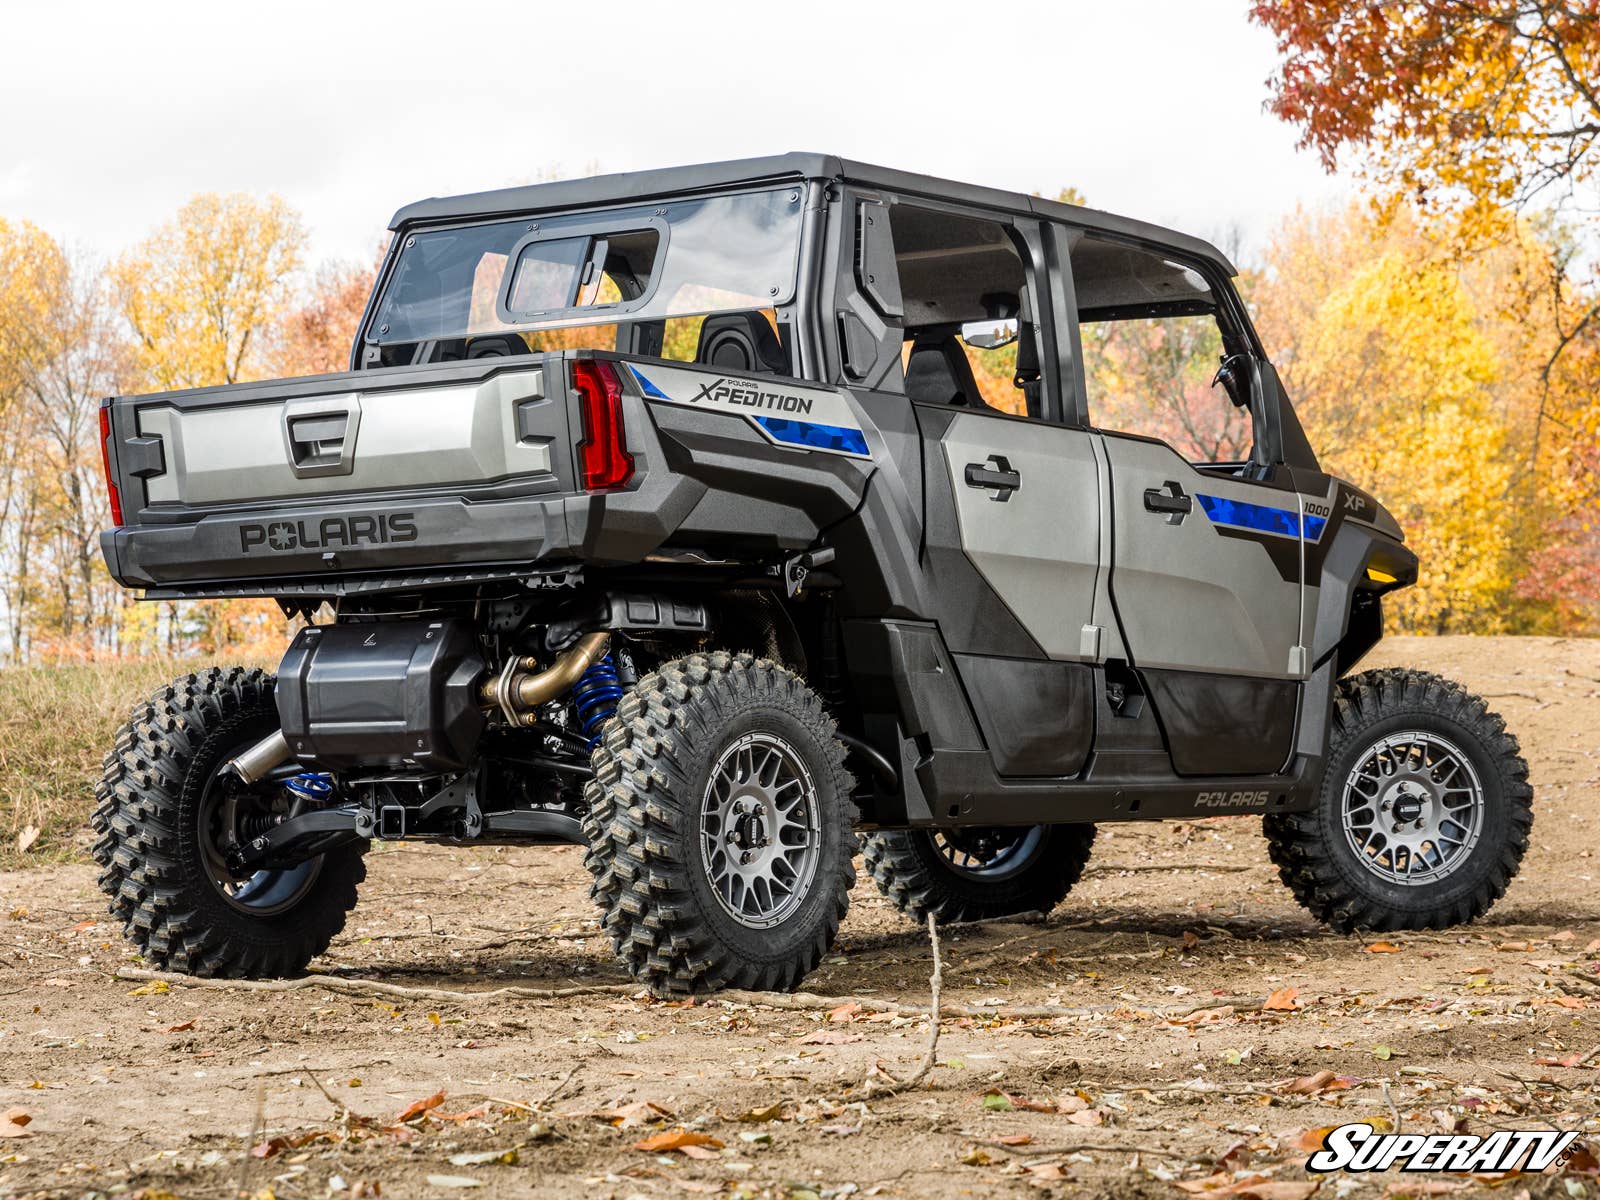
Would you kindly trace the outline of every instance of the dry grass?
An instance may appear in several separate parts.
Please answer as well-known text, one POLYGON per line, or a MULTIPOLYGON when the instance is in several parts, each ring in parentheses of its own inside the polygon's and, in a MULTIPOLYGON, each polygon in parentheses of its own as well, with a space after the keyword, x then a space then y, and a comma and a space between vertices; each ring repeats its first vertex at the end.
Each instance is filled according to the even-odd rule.
POLYGON ((91 839, 89 820, 101 760, 133 704, 192 666, 162 659, 97 664, 6 669, 0 672, 0 869, 30 864, 87 859, 91 839), (18 836, 31 825, 41 832, 27 852, 18 852, 18 836))

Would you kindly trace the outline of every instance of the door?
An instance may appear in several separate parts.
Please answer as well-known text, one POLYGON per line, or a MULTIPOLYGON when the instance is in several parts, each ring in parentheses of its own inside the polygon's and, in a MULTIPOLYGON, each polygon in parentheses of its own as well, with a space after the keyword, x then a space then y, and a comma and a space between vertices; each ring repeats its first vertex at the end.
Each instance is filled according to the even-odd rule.
POLYGON ((1299 688, 1306 666, 1301 632, 1302 538, 1305 528, 1320 535, 1321 521, 1306 522, 1287 469, 1270 461, 1270 448, 1256 443, 1264 402, 1252 339, 1231 289, 1212 269, 1142 246, 1085 236, 1072 249, 1089 423, 1096 429, 1106 469, 1103 500, 1110 512, 1110 594, 1127 654, 1150 692, 1176 771, 1196 776, 1275 773, 1286 764, 1293 741, 1299 688))
POLYGON ((1055 329, 1037 283, 1044 258, 1037 222, 928 202, 892 200, 860 214, 854 273, 895 341, 892 367, 912 405, 923 446, 925 533, 922 561, 927 611, 936 621, 998 774, 1012 777, 1069 776, 1081 770, 1091 748, 1095 710, 1091 662, 1097 649, 1084 643, 1103 569, 1099 468, 1092 434, 1062 425, 1057 378, 1055 329), (895 287, 883 287, 891 260, 895 287))

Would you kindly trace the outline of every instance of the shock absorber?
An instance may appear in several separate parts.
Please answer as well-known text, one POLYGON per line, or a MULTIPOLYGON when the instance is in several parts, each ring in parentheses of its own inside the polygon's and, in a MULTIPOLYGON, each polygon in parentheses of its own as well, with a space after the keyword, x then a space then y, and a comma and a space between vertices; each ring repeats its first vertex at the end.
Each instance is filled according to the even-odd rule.
POLYGON ((613 655, 608 652, 588 667, 580 677, 572 692, 582 735, 592 750, 598 744, 602 727, 615 713, 619 702, 624 694, 613 655))

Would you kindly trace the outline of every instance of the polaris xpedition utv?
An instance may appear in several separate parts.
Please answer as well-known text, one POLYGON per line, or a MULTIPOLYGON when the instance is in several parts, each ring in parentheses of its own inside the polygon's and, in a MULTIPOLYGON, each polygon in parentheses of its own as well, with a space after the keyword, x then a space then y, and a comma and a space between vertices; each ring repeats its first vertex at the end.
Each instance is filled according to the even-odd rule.
POLYGON ((238 667, 187 675, 136 709, 108 757, 94 821, 102 887, 153 964, 206 975, 293 974, 326 948, 355 901, 368 839, 581 843, 615 952, 652 989, 792 988, 824 955, 846 911, 858 827, 872 877, 907 914, 955 920, 1053 907, 1081 875, 1098 822, 1262 812, 1274 862, 1300 902, 1337 929, 1441 927, 1481 915, 1516 873, 1532 820, 1525 765, 1500 718, 1455 683, 1414 671, 1349 672, 1381 636, 1381 597, 1417 576, 1397 523, 1371 496, 1323 473, 1234 290, 1229 262, 1206 242, 1093 210, 814 155, 796 154, 427 200, 402 209, 346 374, 112 399, 101 411, 114 522, 102 545, 114 578, 154 600, 264 596, 306 620, 274 676, 238 667))

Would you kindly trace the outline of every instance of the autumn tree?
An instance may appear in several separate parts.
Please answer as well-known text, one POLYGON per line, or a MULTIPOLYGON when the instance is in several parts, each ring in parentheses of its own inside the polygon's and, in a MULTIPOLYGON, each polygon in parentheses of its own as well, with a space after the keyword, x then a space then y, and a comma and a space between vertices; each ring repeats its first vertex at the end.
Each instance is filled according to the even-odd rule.
POLYGON ((1315 150, 1331 171, 1342 150, 1356 152, 1359 167, 1388 190, 1434 203, 1477 205, 1484 213, 1499 208, 1521 209, 1555 188, 1577 189, 1600 178, 1600 0, 1400 0, 1354 3, 1337 0, 1256 0, 1250 15, 1275 35, 1283 62, 1273 82, 1272 111, 1302 129, 1302 145, 1315 150))
POLYGON ((138 365, 152 391, 236 383, 256 376, 265 333, 290 307, 307 237, 299 215, 278 196, 261 200, 242 194, 193 197, 176 215, 115 263, 110 273, 120 308, 135 337, 138 365))
POLYGON ((0 596, 6 605, 8 650, 13 658, 36 652, 58 654, 107 646, 117 625, 107 618, 122 602, 105 573, 98 553, 98 535, 108 516, 99 467, 98 410, 99 398, 114 389, 125 358, 98 271, 69 255, 37 226, 0 222, 0 567, 0 596))
POLYGON ((272 377, 287 377, 341 372, 348 368, 352 346, 373 283, 375 268, 344 262, 323 263, 301 295, 286 308, 269 337, 267 359, 272 377))

